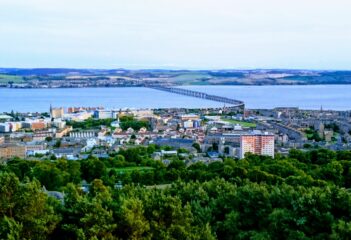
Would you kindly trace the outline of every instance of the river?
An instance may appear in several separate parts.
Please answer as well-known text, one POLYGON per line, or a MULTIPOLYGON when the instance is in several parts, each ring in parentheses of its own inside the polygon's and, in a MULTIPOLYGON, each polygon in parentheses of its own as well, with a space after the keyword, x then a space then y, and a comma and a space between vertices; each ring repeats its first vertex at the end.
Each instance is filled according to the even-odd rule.
MULTIPOLYGON (((48 111, 51 103, 54 107, 86 106, 92 106, 90 107, 103 106, 106 108, 158 108, 181 107, 189 108, 212 107, 222 107, 224 104, 206 100, 194 98, 146 88, 130 87, 123 88, 68 88, 46 89, 18 89, 0 88, 0 112, 8 112, 12 110, 20 112, 41 112, 48 111)), ((293 85, 285 86, 280 85, 276 86, 187 86, 183 88, 204 92, 220 96, 228 97, 244 101, 247 108, 298 107, 302 109, 319 109, 323 106, 323 109, 342 110, 351 110, 351 85, 293 85)))

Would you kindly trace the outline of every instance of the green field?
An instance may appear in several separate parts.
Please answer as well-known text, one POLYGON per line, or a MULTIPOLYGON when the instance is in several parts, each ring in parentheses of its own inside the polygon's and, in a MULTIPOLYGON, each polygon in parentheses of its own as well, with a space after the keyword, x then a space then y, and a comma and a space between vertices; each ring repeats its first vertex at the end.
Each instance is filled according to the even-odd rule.
POLYGON ((252 128, 256 127, 256 124, 254 123, 242 121, 240 121, 232 119, 221 118, 221 120, 227 122, 231 124, 238 124, 242 126, 243 127, 247 127, 252 128))
POLYGON ((0 74, 0 83, 6 83, 10 82, 17 83, 23 83, 24 81, 22 77, 20 76, 12 75, 0 74))
POLYGON ((197 81, 203 79, 210 78, 211 76, 205 73, 185 73, 174 77, 170 78, 171 81, 174 81, 178 83, 187 84, 197 84, 201 83, 201 81, 197 81))
POLYGON ((309 133, 310 134, 305 134, 305 135, 307 139, 311 139, 313 136, 313 134, 309 133))
POLYGON ((115 170, 119 173, 123 173, 135 171, 147 171, 154 170, 154 168, 152 167, 124 167, 122 168, 114 168, 114 170, 115 170))

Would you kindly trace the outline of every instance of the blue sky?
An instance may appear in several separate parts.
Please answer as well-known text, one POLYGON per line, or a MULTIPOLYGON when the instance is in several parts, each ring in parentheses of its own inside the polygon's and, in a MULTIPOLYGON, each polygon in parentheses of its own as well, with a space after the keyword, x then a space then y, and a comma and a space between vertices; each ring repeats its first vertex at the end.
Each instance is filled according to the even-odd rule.
POLYGON ((0 0, 0 67, 62 67, 85 68, 158 68, 217 69, 232 68, 236 69, 267 68, 331 69, 351 69, 351 0, 336 0, 330 1, 318 0, 0 0))

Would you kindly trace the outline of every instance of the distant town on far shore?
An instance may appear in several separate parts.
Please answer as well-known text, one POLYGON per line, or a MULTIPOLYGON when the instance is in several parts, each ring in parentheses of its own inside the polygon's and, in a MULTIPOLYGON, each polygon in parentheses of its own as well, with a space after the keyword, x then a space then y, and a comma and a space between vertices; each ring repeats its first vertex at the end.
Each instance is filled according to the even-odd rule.
POLYGON ((77 87, 112 87, 135 86, 143 86, 152 84, 173 85, 295 85, 318 84, 351 84, 351 71, 319 70, 300 70, 278 69, 235 70, 178 70, 156 69, 137 70, 119 69, 79 69, 57 68, 35 68, 31 69, 13 68, 0 68, 0 87, 19 88, 54 88, 77 87))

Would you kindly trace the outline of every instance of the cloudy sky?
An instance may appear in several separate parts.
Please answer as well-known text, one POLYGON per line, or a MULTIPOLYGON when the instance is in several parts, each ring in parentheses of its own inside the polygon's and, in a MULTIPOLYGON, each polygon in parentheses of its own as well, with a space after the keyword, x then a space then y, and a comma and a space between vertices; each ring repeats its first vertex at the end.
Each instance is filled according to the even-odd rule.
POLYGON ((347 0, 183 0, 0 0, 0 67, 59 67, 90 68, 186 68, 190 69, 257 68, 350 69, 351 69, 351 1, 347 0))

